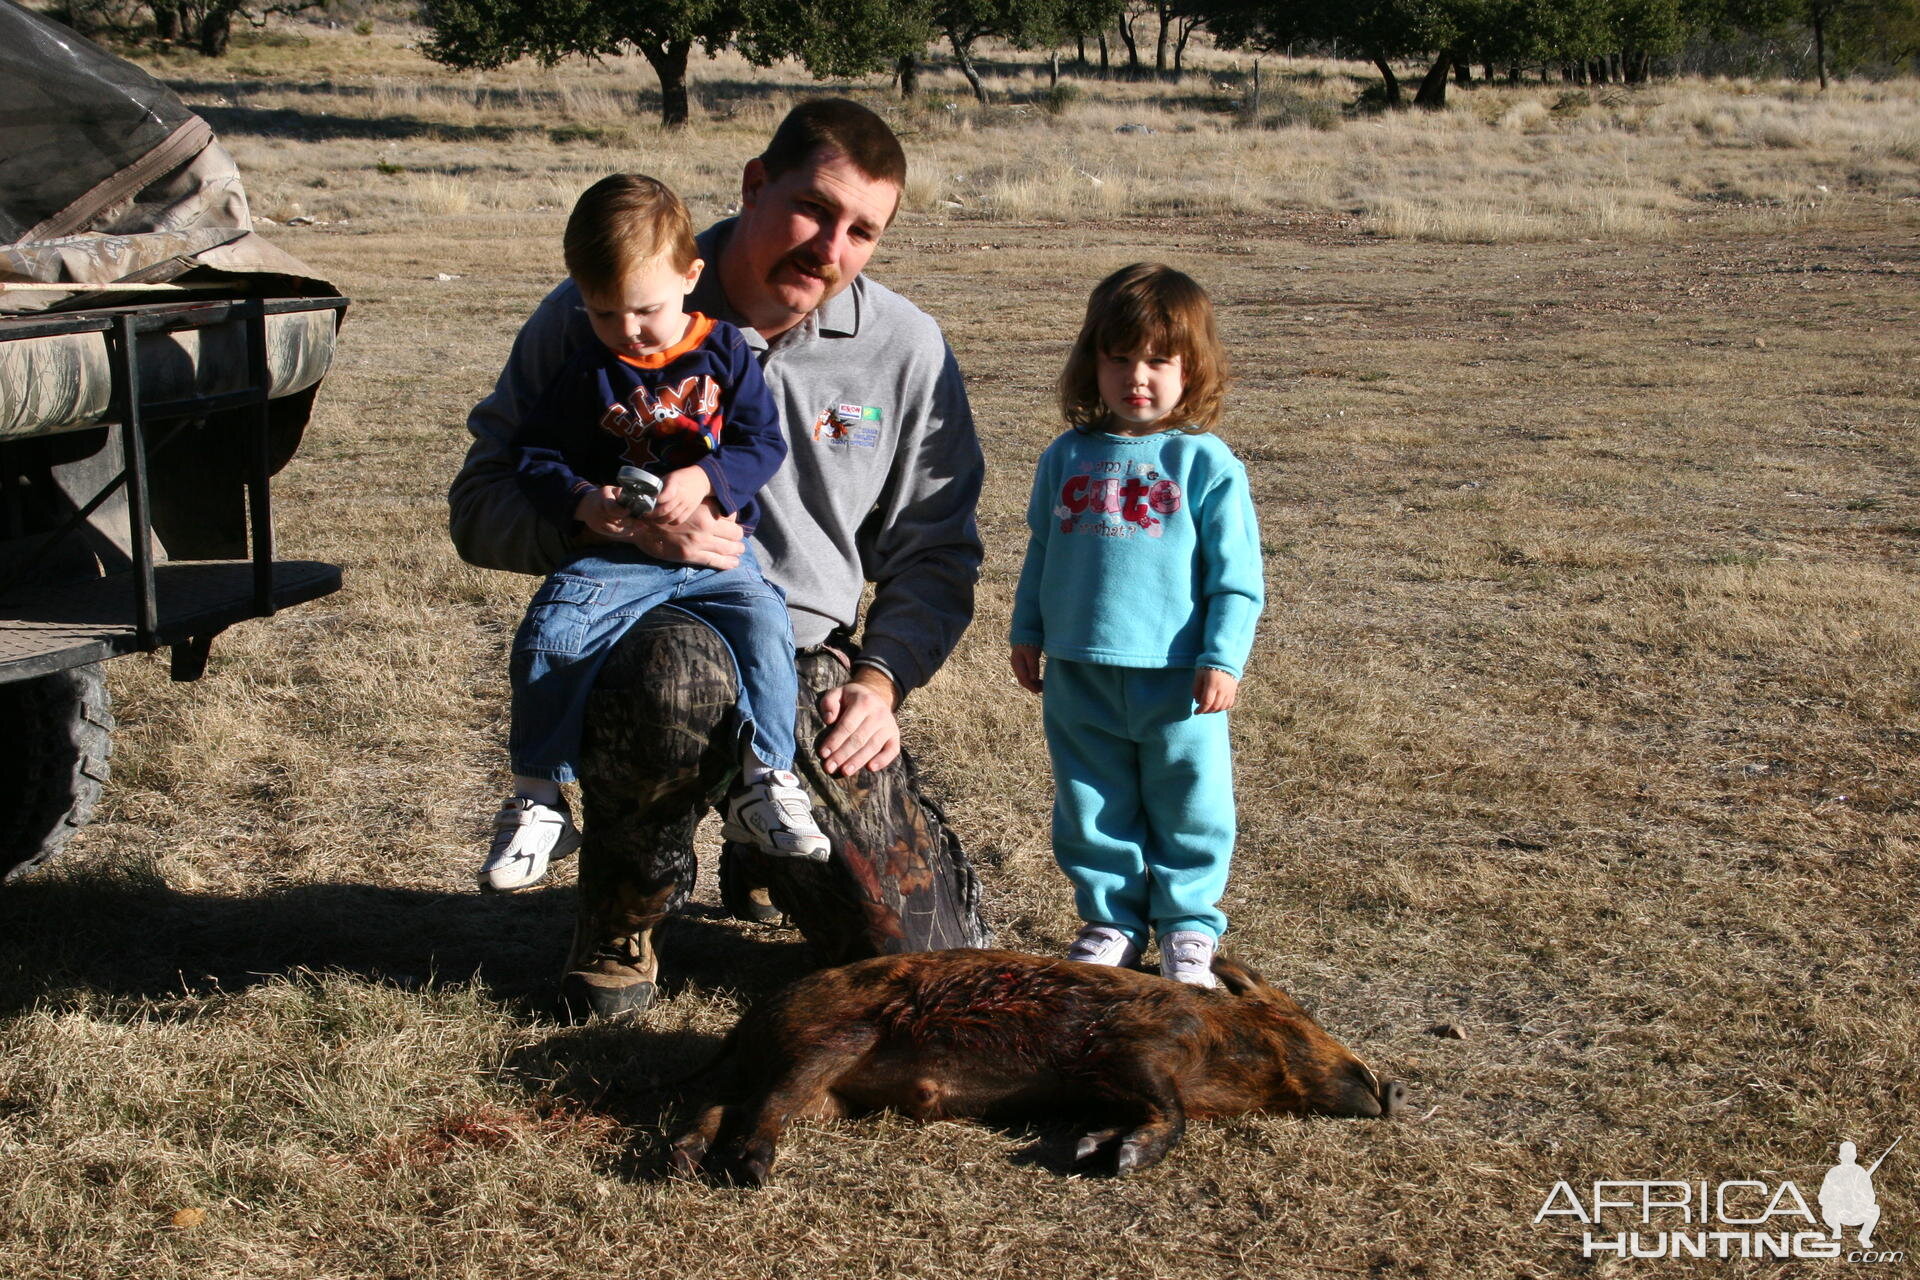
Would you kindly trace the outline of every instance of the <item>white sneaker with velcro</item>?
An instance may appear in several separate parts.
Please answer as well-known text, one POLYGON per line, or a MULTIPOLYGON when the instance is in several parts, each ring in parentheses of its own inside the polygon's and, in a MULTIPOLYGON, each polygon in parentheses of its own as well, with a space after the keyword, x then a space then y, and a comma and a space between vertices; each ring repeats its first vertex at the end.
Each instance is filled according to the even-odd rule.
POLYGON ((743 786, 731 796, 726 806, 722 832, 726 840, 751 844, 769 856, 823 862, 829 859, 831 845, 813 818, 811 798, 796 774, 783 770, 770 771, 761 781, 743 786))
POLYGON ((487 857, 476 874, 477 885, 483 892, 508 892, 532 886, 545 878, 552 861, 577 851, 582 840, 566 806, 547 806, 517 795, 505 803, 495 816, 495 833, 487 857))
POLYGON ((1122 931, 1114 927, 1090 924, 1082 928, 1067 952, 1067 959, 1076 962, 1127 968, 1135 965, 1140 955, 1140 948, 1122 931))
POLYGON ((1199 930, 1178 930, 1160 935, 1161 975, 1189 985, 1212 988, 1220 984, 1211 970, 1216 944, 1212 934, 1199 930))

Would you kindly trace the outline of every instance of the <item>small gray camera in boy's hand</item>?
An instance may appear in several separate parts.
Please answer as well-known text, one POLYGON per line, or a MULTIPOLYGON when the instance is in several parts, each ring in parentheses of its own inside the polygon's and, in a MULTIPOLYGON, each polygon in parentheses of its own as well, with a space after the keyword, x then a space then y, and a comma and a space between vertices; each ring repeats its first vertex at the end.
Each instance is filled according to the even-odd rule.
POLYGON ((632 466, 622 466, 616 476, 619 492, 618 500, 631 516, 638 518, 646 516, 654 510, 662 487, 662 481, 652 473, 632 466))

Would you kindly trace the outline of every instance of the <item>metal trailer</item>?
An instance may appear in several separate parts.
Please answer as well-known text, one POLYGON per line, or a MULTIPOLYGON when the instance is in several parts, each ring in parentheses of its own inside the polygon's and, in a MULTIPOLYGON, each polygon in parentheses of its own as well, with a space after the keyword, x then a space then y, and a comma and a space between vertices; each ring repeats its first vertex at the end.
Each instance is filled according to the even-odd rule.
POLYGON ((50 858, 88 818, 106 780, 113 721, 99 664, 117 656, 169 648, 174 678, 191 681, 205 670, 211 641, 224 628, 340 589, 336 565, 276 558, 271 480, 297 450, 348 303, 308 268, 256 234, 235 165, 208 128, 169 88, 44 16, 0 0, 0 878, 8 879, 50 858))

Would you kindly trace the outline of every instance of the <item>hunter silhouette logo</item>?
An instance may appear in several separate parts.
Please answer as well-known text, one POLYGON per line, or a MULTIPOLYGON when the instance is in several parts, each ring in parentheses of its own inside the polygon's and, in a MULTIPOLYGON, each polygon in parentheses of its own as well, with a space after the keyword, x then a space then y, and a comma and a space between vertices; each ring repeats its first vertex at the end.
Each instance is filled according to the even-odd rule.
POLYGON ((1818 1199, 1822 1218, 1837 1240, 1842 1236, 1844 1227, 1858 1226, 1858 1242, 1864 1248, 1871 1248, 1873 1231, 1879 1220, 1880 1214, 1871 1177, 1902 1140, 1898 1139, 1869 1167, 1862 1169, 1857 1162, 1857 1148, 1852 1141, 1843 1141, 1839 1146, 1839 1162, 1828 1171, 1822 1183, 1818 1199))
POLYGON ((1730 1258, 1751 1259, 1838 1259, 1858 1263, 1904 1263, 1906 1252, 1873 1248, 1873 1234, 1882 1217, 1871 1178, 1904 1138, 1896 1138, 1871 1165, 1861 1167, 1853 1141, 1838 1144, 1839 1162, 1826 1171, 1817 1195, 1818 1217, 1795 1181, 1768 1182, 1759 1179, 1705 1180, 1595 1180, 1587 1200, 1567 1181, 1556 1182, 1532 1220, 1537 1225, 1549 1218, 1572 1218, 1583 1225, 1581 1257, 1610 1254, 1623 1259, 1730 1258), (1847 1249, 1841 1237, 1848 1228, 1857 1229, 1858 1248, 1847 1249))

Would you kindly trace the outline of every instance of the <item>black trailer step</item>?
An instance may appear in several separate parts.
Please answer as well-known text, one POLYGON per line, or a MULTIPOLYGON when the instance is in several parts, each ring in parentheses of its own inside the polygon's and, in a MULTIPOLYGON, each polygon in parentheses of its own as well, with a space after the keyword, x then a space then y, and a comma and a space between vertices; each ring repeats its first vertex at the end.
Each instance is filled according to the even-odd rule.
MULTIPOLYGON (((123 573, 49 589, 44 586, 0 597, 0 683, 26 679, 128 653, 207 638, 233 624, 267 613, 257 606, 254 561, 236 560, 166 562, 154 566, 157 619, 153 645, 142 645, 135 619, 135 574, 123 573)), ((270 602, 275 610, 336 592, 342 583, 339 566, 323 562, 274 561, 270 602)))

